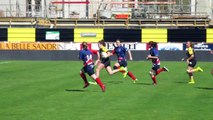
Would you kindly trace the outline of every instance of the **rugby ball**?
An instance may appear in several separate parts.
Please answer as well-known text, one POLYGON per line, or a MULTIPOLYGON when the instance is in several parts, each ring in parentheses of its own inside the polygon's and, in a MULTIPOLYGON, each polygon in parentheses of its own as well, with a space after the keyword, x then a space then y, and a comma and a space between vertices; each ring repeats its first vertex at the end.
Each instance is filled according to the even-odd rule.
POLYGON ((105 52, 101 52, 101 57, 103 58, 107 58, 108 56, 109 55, 105 52))

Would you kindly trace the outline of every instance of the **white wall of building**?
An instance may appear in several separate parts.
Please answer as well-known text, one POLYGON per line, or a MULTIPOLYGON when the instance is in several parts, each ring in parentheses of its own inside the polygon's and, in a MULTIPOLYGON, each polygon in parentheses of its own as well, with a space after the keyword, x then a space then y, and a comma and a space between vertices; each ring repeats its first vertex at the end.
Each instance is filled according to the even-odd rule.
POLYGON ((212 4, 213 0, 195 0, 191 0, 191 10, 192 14, 195 14, 196 11, 198 15, 201 14, 201 15, 204 14, 208 14, 211 18, 212 16, 212 8, 213 2, 212 4), (197 1, 197 5, 196 6, 196 1, 197 1))
POLYGON ((211 9, 210 12, 210 16, 212 20, 213 18, 213 0, 210 0, 211 9))
POLYGON ((19 4, 19 7, 21 11, 26 12, 26 6, 25 8, 26 2, 26 0, 0 0, 0 11, 3 11, 5 17, 6 16, 12 16, 10 15, 15 16, 16 14, 20 14, 18 12, 17 6, 16 8, 16 4, 19 4))

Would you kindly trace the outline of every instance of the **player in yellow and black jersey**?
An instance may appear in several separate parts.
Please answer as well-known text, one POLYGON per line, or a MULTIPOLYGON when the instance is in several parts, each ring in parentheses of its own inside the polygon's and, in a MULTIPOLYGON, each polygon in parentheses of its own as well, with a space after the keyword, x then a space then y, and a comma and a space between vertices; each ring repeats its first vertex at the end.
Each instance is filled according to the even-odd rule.
MULTIPOLYGON (((187 83, 192 84, 196 83, 195 82, 193 77, 193 73, 199 71, 199 72, 203 72, 203 70, 199 67, 195 68, 196 64, 197 64, 197 60, 196 59, 195 54, 191 40, 190 42, 189 40, 186 44, 187 49, 186 56, 185 60, 186 60, 188 65, 187 70, 188 76, 189 74, 190 81, 187 83)), ((184 59, 185 58, 181 59, 184 60, 184 59)))
POLYGON ((100 74, 100 72, 104 67, 110 75, 111 75, 120 71, 128 71, 126 70, 122 67, 120 69, 112 70, 110 62, 110 58, 108 58, 112 55, 106 47, 106 45, 104 41, 102 40, 98 42, 100 57, 101 60, 99 61, 101 61, 98 65, 96 69, 96 75, 99 76, 100 74))
POLYGON ((102 40, 103 41, 99 41, 98 45, 99 47, 99 51, 101 63, 104 64, 105 69, 106 68, 111 65, 110 62, 110 57, 109 59, 110 53, 108 49, 107 49, 104 41, 102 40))

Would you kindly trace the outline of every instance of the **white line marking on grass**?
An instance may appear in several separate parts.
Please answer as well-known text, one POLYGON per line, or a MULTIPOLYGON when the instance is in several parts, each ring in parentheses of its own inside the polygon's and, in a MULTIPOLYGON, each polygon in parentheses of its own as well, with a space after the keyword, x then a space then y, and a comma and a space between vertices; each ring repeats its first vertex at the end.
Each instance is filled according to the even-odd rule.
POLYGON ((0 64, 7 64, 11 62, 9 62, 0 62, 0 64))

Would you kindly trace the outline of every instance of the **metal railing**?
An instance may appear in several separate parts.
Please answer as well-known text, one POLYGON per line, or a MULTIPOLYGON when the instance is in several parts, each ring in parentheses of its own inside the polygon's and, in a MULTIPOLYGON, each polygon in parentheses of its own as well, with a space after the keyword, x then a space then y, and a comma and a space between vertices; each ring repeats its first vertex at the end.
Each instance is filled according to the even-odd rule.
POLYGON ((112 4, 108 3, 104 3, 96 2, 98 3, 93 3, 89 4, 89 9, 90 10, 86 11, 86 5, 70 4, 64 5, 63 8, 59 5, 48 4, 46 7, 42 6, 28 5, 28 6, 20 4, 21 5, 13 4, 12 5, 6 4, 0 4, 0 17, 32 17, 53 18, 87 18, 86 15, 87 11, 89 15, 88 18, 94 18, 101 17, 97 14, 101 11, 109 11, 111 15, 110 18, 113 18, 113 15, 118 14, 130 14, 131 17, 135 19, 139 18, 140 19, 150 19, 157 18, 166 19, 170 18, 175 15, 190 15, 199 16, 201 15, 212 16, 213 9, 209 8, 206 7, 208 6, 199 6, 201 9, 202 7, 206 9, 206 11, 198 12, 192 12, 191 8, 193 8, 193 6, 189 5, 177 5, 173 4, 169 5, 145 5, 141 4, 136 7, 138 8, 131 8, 127 7, 127 8, 120 6, 113 6, 112 4), (104 8, 100 7, 100 3, 101 4, 105 7, 104 8), (103 4, 105 4, 110 4, 107 6, 103 4), (29 9, 25 8, 30 8, 30 11, 29 9))

